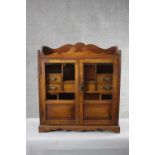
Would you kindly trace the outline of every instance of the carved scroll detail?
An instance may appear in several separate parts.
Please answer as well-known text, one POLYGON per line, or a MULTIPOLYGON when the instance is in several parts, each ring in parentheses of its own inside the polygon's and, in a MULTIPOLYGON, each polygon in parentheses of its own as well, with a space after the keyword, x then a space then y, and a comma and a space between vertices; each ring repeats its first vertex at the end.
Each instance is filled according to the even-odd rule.
POLYGON ((86 53, 89 54, 87 53, 94 54, 92 53, 97 54, 114 54, 118 52, 118 48, 116 46, 108 48, 109 49, 104 49, 92 44, 88 44, 86 45, 83 43, 79 42, 79 43, 74 44, 76 45, 68 44, 64 45, 58 48, 54 49, 51 48, 46 46, 43 46, 42 51, 43 54, 46 55, 55 55, 64 53, 67 54, 75 54, 76 52, 76 55, 79 51, 79 54, 78 55, 83 52, 85 52, 86 55, 86 53))

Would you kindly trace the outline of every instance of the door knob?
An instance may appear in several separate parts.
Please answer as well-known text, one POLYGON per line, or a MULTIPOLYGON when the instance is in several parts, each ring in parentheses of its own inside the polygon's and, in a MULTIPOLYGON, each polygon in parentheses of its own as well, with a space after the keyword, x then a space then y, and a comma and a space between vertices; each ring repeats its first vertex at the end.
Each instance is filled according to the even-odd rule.
POLYGON ((112 80, 112 78, 110 77, 106 77, 102 79, 107 82, 111 82, 112 80))
POLYGON ((53 76, 48 79, 51 81, 55 81, 57 78, 53 76))
POLYGON ((112 88, 112 86, 108 85, 107 86, 103 86, 103 89, 107 90, 111 90, 112 88))
POLYGON ((80 91, 83 91, 84 89, 84 84, 82 82, 80 85, 80 91))
POLYGON ((56 86, 50 85, 48 86, 48 90, 54 91, 58 88, 56 86))

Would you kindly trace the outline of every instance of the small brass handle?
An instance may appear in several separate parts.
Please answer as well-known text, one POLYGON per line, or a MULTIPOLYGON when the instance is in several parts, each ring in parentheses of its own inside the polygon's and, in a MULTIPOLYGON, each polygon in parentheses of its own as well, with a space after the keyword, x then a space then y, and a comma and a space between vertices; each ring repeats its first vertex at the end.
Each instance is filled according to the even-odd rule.
POLYGON ((113 81, 112 80, 112 78, 110 77, 106 77, 102 79, 107 82, 113 81))
POLYGON ((106 86, 103 86, 103 89, 107 90, 111 90, 112 88, 112 86, 108 86, 110 85, 106 86))
POLYGON ((57 78, 53 76, 48 79, 51 81, 55 81, 57 78))
POLYGON ((84 84, 82 82, 80 85, 80 91, 83 91, 84 89, 84 84))
POLYGON ((58 88, 56 86, 50 85, 49 87, 48 85, 48 90, 50 90, 54 91, 58 88))

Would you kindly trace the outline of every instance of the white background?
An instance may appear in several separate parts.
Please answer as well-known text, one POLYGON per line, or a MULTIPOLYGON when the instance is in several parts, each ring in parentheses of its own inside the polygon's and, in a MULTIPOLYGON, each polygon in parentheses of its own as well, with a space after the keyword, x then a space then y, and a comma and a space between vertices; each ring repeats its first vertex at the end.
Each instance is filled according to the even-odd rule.
MULTIPOLYGON (((11 154, 21 155, 26 154, 25 149, 26 133, 25 129, 26 109, 26 48, 25 44, 26 38, 26 19, 25 9, 26 11, 25 1, 19 0, 9 1, 5 0, 0 2, 0 40, 1 45, 0 60, 0 100, 1 105, 0 110, 0 141, 1 143, 0 154, 10 155, 11 154)), ((154 89, 154 82, 155 76, 154 72, 155 60, 154 48, 155 24, 154 20, 155 10, 154 8, 155 4, 154 0, 130 0, 130 84, 129 88, 130 92, 130 130, 130 155, 144 155, 148 154, 150 155, 155 154, 154 143, 154 135, 155 127, 154 122, 155 114, 154 110, 155 108, 154 104, 155 104, 154 98, 155 94, 154 89)))

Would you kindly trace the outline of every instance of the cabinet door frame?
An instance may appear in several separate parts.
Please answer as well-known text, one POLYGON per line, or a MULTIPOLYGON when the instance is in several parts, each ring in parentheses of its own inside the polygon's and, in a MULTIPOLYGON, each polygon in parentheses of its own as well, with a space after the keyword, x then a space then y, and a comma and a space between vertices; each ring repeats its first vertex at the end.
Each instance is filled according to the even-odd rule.
POLYGON ((113 65, 113 87, 112 96, 113 94, 112 103, 112 118, 107 120, 84 120, 84 92, 80 91, 79 93, 80 101, 80 124, 83 125, 94 125, 92 124, 101 125, 113 125, 118 124, 119 104, 119 100, 120 82, 120 62, 119 57, 115 57, 112 59, 85 59, 79 60, 80 80, 80 84, 84 82, 84 70, 83 70, 85 62, 86 63, 90 64, 105 63, 112 63, 113 65))
POLYGON ((39 85, 40 89, 39 94, 40 118, 40 124, 43 125, 75 125, 79 123, 79 100, 78 102, 79 96, 78 97, 79 87, 79 71, 78 64, 77 60, 73 60, 57 59, 41 59, 42 60, 38 61, 39 63, 39 75, 40 73, 39 80, 39 85), (47 120, 47 111, 46 106, 49 102, 50 101, 46 100, 46 87, 45 70, 45 64, 47 63, 74 63, 75 65, 75 102, 75 120, 47 120))

